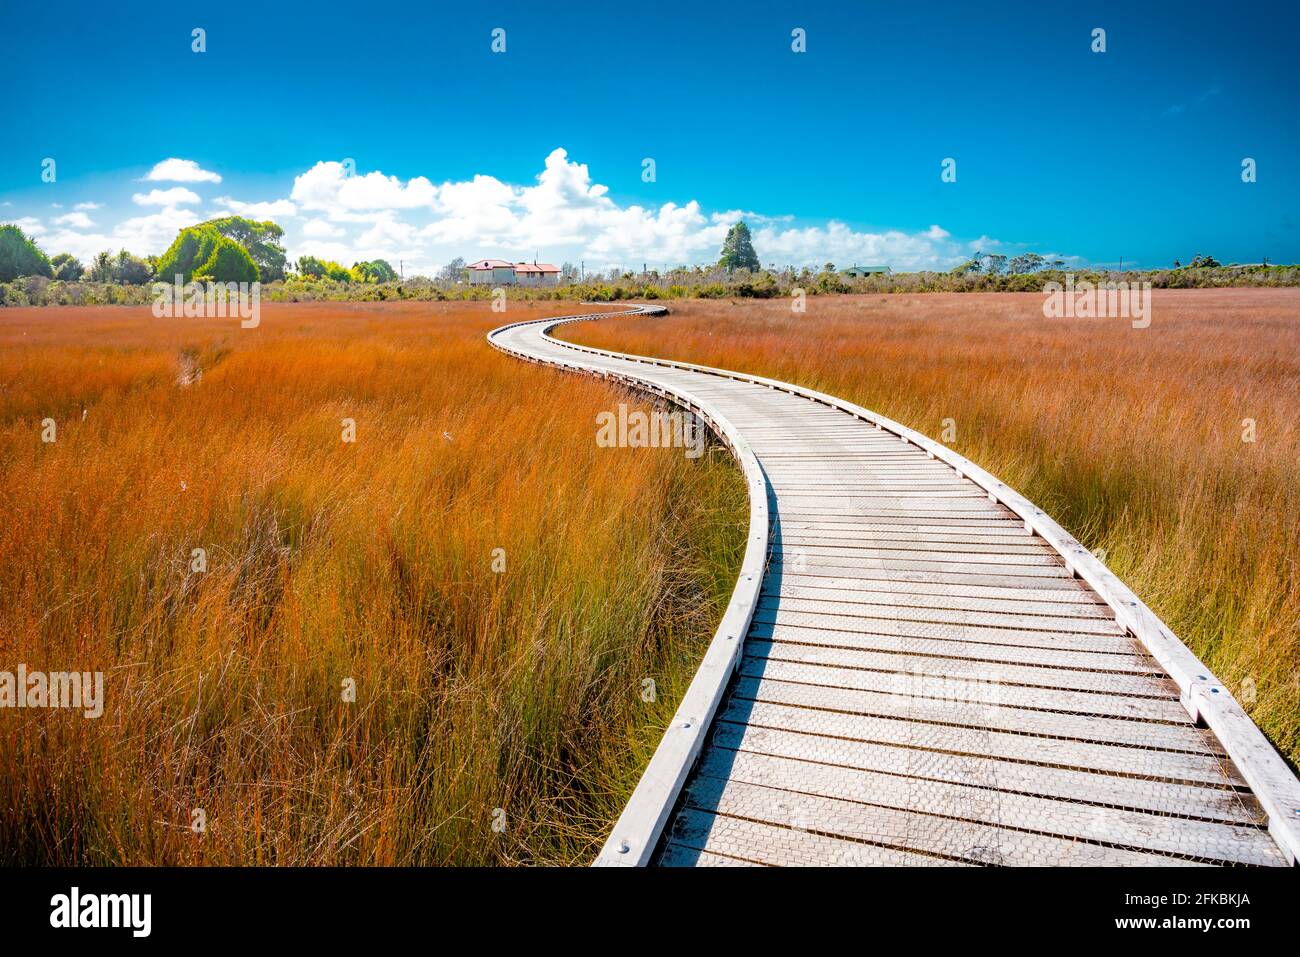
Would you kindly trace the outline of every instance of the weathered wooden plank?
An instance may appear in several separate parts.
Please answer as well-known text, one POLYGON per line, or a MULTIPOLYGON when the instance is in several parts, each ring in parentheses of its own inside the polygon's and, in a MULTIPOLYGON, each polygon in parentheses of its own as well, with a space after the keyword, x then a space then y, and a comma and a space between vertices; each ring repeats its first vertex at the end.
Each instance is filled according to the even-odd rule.
POLYGON ((901 674, 922 682, 926 677, 974 680, 988 684, 991 700, 997 701, 1001 686, 1020 685, 1041 688, 1097 692, 1119 697, 1144 697, 1177 701, 1177 688, 1168 679, 1153 676, 1024 665, 968 659, 818 646, 750 637, 745 641, 745 654, 751 658, 771 658, 782 661, 901 674))
POLYGON ((1103 652, 1088 648, 1062 648, 1040 643, 1035 645, 1009 641, 972 641, 949 636, 935 638, 885 633, 885 628, 875 632, 864 629, 854 631, 832 630, 785 623, 769 614, 759 613, 751 627, 749 638, 813 646, 957 659, 976 662, 1026 664, 1052 668, 1085 670, 1106 673, 1164 675, 1147 656, 1138 654, 1135 646, 1127 652, 1103 652))
POLYGON ((926 488, 910 484, 866 482, 860 483, 836 483, 772 482, 781 500, 799 497, 811 497, 834 500, 847 498, 877 497, 903 501, 918 500, 938 500, 946 502, 969 499, 987 503, 987 496, 974 487, 931 483, 926 488))
POLYGON ((1057 582, 1038 582, 1036 587, 1008 587, 927 580, 936 576, 925 576, 916 581, 911 577, 873 579, 860 577, 835 578, 796 572, 791 568, 768 574, 765 584, 775 587, 799 587, 836 590, 843 594, 874 591, 945 597, 965 596, 1010 602, 1031 601, 1070 604, 1092 604, 1105 617, 1113 617, 1113 611, 1077 580, 1067 579, 1057 582))
POLYGON ((1076 580, 1063 575, 1045 577, 1023 577, 1008 575, 991 575, 965 572, 886 568, 867 566, 850 567, 834 566, 814 567, 811 561, 802 569, 793 564, 786 566, 774 562, 769 568, 769 576, 774 580, 807 584, 838 581, 860 583, 864 587, 872 583, 889 588, 922 585, 950 590, 954 594, 983 594, 989 589, 1024 592, 1028 596, 1058 593, 1080 587, 1076 580))
MULTIPOLYGON (((1076 634, 1121 636, 1125 633, 1112 619, 1053 615, 1045 612, 1027 613, 1012 610, 990 611, 961 608, 951 609, 935 607, 943 602, 939 596, 925 596, 922 601, 891 603, 865 603, 767 594, 760 599, 759 608, 792 614, 796 613, 833 618, 835 623, 810 620, 810 626, 842 627, 841 619, 850 618, 891 622, 908 621, 943 623, 1036 632, 1066 632, 1076 634)), ((1034 640, 1034 644, 1050 643, 1050 637, 1042 636, 1034 640)), ((1130 654, 1135 646, 1127 640, 1123 646, 1130 654)), ((1097 650, 1119 651, 1119 648, 1101 646, 1097 650)))
POLYGON ((788 502, 777 505, 781 515, 797 516, 803 519, 866 521, 900 520, 905 524, 917 523, 950 524, 972 521, 988 521, 1005 518, 1004 512, 997 510, 984 514, 977 512, 938 511, 931 508, 903 508, 896 505, 846 506, 842 503, 822 502, 806 502, 798 508, 789 507, 788 502))
MULTIPOLYGON (((819 533, 793 533, 787 530, 777 530, 774 534, 774 546, 783 552, 800 552, 833 556, 838 555, 856 556, 883 554, 964 562, 988 555, 1024 556, 1029 564, 1060 564, 1060 558, 1029 538, 996 542, 947 541, 929 542, 916 538, 891 535, 862 536, 852 539, 838 538, 819 533)), ((988 560, 1014 564, 1010 559, 988 560)))
POLYGON ((917 593, 889 587, 874 582, 868 583, 879 587, 866 589, 858 582, 855 587, 822 587, 796 584, 792 577, 778 581, 770 576, 764 583, 763 596, 779 598, 783 600, 802 599, 866 606, 886 605, 902 607, 958 609, 976 611, 1003 611, 1011 614, 1046 615, 1075 619, 1082 618, 1114 622, 1113 615, 1107 613, 1106 607, 1095 602, 1060 600, 1038 600, 1022 598, 967 596, 939 586, 931 593, 917 593))
MULTIPOLYGON (((818 614, 761 607, 755 613, 749 634, 755 637, 770 637, 776 633, 785 641, 852 646, 855 636, 987 645, 991 655, 1001 648, 1018 648, 1093 654, 1110 660, 1098 662, 1092 670, 1125 670, 1156 671, 1150 659, 1127 637, 1118 635, 1074 634, 1005 627, 923 620, 918 617, 886 617, 872 618, 818 614), (1135 662, 1133 669, 1120 666, 1127 662, 1135 662)), ((909 613, 915 609, 899 609, 909 613)))
POLYGON ((811 534, 853 539, 883 537, 890 539, 908 537, 915 541, 943 541, 947 539, 1027 544, 1033 541, 1021 524, 1004 519, 978 520, 919 517, 914 518, 887 516, 869 519, 852 516, 802 516, 780 511, 775 526, 776 534, 811 534))
POLYGON ((1001 515, 999 508, 985 497, 963 498, 946 498, 933 496, 910 498, 904 496, 872 495, 868 492, 840 495, 785 494, 778 489, 778 500, 784 508, 812 511, 831 508, 854 514, 882 509, 906 514, 910 511, 920 514, 946 516, 950 514, 976 516, 1001 515))
POLYGON ((1071 577, 1062 566, 1011 566, 972 564, 964 566, 954 563, 877 557, 859 558, 806 555, 784 556, 779 554, 771 557, 771 564, 782 566, 782 573, 816 573, 828 577, 881 577, 883 572, 931 572, 933 577, 925 580, 1036 587, 1043 587, 1045 582, 1069 581, 1071 577))
POLYGON ((900 500, 910 504, 914 501, 933 501, 948 505, 955 502, 960 505, 974 504, 984 508, 990 505, 987 494, 968 484, 966 486, 931 483, 929 487, 919 487, 906 483, 861 482, 847 483, 806 483, 775 480, 769 475, 769 481, 782 501, 802 498, 838 500, 849 499, 877 499, 900 500))
POLYGON ((787 507, 779 510, 776 516, 779 526, 783 523, 812 523, 819 527, 836 527, 854 529, 865 527, 887 531, 881 526, 898 526, 901 533, 913 528, 922 530, 949 531, 969 531, 1010 533, 1029 538, 1023 523, 1006 514, 981 517, 977 516, 951 515, 874 516, 868 517, 851 514, 821 514, 802 512, 787 507))
POLYGON ((1013 566, 1019 568, 1030 566, 1062 567, 1061 558, 1040 548, 1032 551, 1010 553, 985 550, 986 546, 953 544, 939 550, 908 547, 909 543, 861 543, 853 546, 800 544, 783 541, 773 549, 773 556, 779 555, 789 563, 791 555, 830 558, 915 560, 940 564, 1013 566))
POLYGON ((1025 708, 1082 715, 1161 721, 1176 724, 1186 722, 1186 712, 1175 699, 1138 697, 1051 687, 997 683, 974 676, 949 676, 831 666, 802 658, 778 658, 747 656, 741 660, 740 673, 748 677, 769 678, 824 687, 874 691, 924 700, 948 701, 953 707, 977 714, 985 707, 1025 708))

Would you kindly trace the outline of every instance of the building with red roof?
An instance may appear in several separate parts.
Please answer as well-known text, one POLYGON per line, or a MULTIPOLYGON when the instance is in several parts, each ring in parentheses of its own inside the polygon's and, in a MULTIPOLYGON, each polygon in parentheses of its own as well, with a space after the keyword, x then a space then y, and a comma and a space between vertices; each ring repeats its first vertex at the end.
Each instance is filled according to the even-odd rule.
POLYGON ((534 263, 516 263, 514 268, 517 283, 526 286, 557 285, 562 271, 551 263, 534 263))
POLYGON ((498 259, 482 259, 466 266, 470 283, 476 285, 517 285, 531 286, 558 285, 561 274, 561 269, 550 263, 526 262, 512 263, 498 259))

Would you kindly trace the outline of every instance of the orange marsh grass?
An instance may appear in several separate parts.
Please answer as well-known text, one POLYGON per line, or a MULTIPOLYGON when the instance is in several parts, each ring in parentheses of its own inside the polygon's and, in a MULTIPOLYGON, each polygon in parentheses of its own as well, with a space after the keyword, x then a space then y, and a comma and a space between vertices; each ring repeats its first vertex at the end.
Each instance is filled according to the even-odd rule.
POLYGON ((1293 765, 1300 755, 1300 558, 1300 289, 1154 291, 1152 325, 1138 330, 1122 319, 1044 319, 1040 294, 957 294, 809 297, 805 315, 792 312, 790 299, 675 302, 667 319, 623 319, 564 327, 563 337, 594 345, 685 360, 783 379, 844 397, 940 439, 949 418, 957 434, 948 444, 1035 500, 1090 548, 1105 549, 1107 562, 1228 685, 1293 765), (1254 421, 1255 442, 1242 441, 1250 425, 1254 421))
POLYGON ((745 538, 745 487, 719 450, 693 463, 676 450, 596 448, 594 415, 625 399, 604 385, 521 363, 489 349, 482 337, 494 324, 556 312, 545 303, 515 304, 503 318, 479 303, 336 304, 264 305, 260 328, 241 331, 236 320, 155 319, 145 307, 0 310, 0 669, 105 671, 105 714, 95 720, 64 711, 0 710, 0 862, 47 864, 468 864, 585 862, 594 854, 656 744, 729 596, 745 538), (356 443, 341 442, 342 419, 356 420, 356 443), (206 549, 207 571, 191 571, 194 548, 206 549), (57 441, 41 442, 43 419, 56 421, 57 441), (643 678, 656 681, 656 701, 642 701, 643 678), (355 681, 355 704, 342 700, 347 678, 355 681), (206 831, 189 827, 202 808, 206 831))

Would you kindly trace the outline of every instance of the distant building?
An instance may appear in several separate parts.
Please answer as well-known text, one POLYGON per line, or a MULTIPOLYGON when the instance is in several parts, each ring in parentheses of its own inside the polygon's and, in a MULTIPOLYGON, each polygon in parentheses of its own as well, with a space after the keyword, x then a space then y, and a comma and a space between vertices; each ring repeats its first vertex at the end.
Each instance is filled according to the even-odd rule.
POLYGON ((532 286, 557 285, 561 274, 561 269, 551 264, 534 262, 532 263, 516 263, 515 268, 515 275, 516 281, 519 285, 532 286))
POLYGON ((483 259, 466 266, 470 283, 476 285, 512 285, 515 281, 515 271, 512 263, 496 259, 483 259))
POLYGON ((512 263, 497 259, 483 259, 466 266, 470 284, 477 285, 512 285, 533 286, 558 285, 561 273, 560 268, 548 263, 526 262, 512 263))
POLYGON ((891 273, 891 268, 886 265, 873 265, 863 266, 855 265, 839 270, 840 274, 853 278, 857 278, 875 274, 883 274, 887 275, 891 273))

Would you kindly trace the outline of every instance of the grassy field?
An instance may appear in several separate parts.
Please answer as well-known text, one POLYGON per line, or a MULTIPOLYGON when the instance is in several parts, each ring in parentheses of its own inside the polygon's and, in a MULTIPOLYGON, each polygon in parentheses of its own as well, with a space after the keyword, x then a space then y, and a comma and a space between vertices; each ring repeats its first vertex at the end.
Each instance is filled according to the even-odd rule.
POLYGON ((96 720, 53 709, 0 711, 0 862, 78 864, 480 864, 588 861, 630 792, 729 597, 744 541, 745 491, 729 459, 717 449, 694 463, 675 450, 597 448, 594 416, 621 399, 606 386, 523 364, 490 350, 482 335, 495 324, 556 311, 545 303, 517 304, 503 317, 479 303, 264 305, 260 327, 242 331, 235 320, 155 319, 147 307, 13 309, 0 312, 0 667, 106 672, 105 713, 96 720), (641 700, 645 677, 657 681, 656 701, 641 700), (42 442, 42 420, 55 420, 56 441, 42 442), (356 442, 343 442, 344 419, 355 420, 356 442), (195 548, 206 550, 206 570, 195 570, 195 548), (355 702, 344 701, 344 680, 355 681, 355 702), (207 828, 196 834, 194 810, 202 809, 207 828))
POLYGON ((1092 549, 1104 549, 1106 561, 1230 687, 1293 765, 1300 757, 1300 531, 1300 289, 1155 290, 1152 326, 1134 330, 1126 320, 1044 319, 1041 294, 950 294, 808 298, 806 314, 793 313, 790 300, 674 303, 668 319, 633 319, 567 326, 562 335, 585 343, 769 375, 842 396, 940 439, 950 418, 956 436, 946 443, 1031 497, 1092 549), (1243 441, 1250 419, 1256 441, 1243 441))

